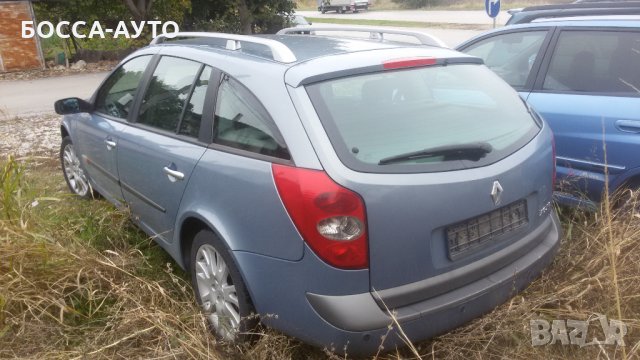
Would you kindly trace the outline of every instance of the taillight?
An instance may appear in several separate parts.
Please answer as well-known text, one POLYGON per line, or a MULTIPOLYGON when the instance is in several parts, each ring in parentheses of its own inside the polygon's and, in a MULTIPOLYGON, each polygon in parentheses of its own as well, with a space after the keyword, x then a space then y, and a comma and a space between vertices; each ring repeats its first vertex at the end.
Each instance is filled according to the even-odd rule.
POLYGON ((552 191, 555 187, 556 181, 556 149, 555 138, 552 132, 551 134, 552 148, 552 160, 553 164, 552 183, 552 191))
POLYGON ((324 261, 333 266, 345 269, 362 269, 368 267, 368 243, 366 229, 366 219, 364 203, 358 194, 337 184, 323 171, 305 169, 273 164, 272 169, 276 186, 283 203, 294 224, 312 250, 324 261))

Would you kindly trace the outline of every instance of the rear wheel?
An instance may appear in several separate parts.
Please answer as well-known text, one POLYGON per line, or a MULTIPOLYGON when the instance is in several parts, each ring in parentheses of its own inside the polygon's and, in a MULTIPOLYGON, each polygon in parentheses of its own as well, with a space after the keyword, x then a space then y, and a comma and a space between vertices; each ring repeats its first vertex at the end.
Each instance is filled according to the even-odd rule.
POLYGON ((93 192, 87 177, 82 167, 70 137, 66 136, 62 141, 60 151, 60 159, 65 180, 72 193, 83 198, 93 198, 93 192))
POLYGON ((191 248, 190 261, 190 268, 192 283, 196 299, 206 316, 211 329, 219 339, 230 342, 243 342, 252 340, 251 332, 258 324, 257 318, 254 314, 254 308, 243 280, 232 258, 228 249, 211 230, 201 230, 195 237, 191 248))

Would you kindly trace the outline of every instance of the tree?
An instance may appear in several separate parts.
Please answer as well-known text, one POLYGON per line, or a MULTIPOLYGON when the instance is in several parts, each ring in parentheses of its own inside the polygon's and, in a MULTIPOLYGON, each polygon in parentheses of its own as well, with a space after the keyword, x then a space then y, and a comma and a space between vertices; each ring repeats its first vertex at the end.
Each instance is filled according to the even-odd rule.
POLYGON ((156 20, 170 20, 174 21, 181 18, 184 12, 191 7, 191 0, 122 0, 123 3, 132 15, 134 20, 139 22, 153 19, 156 20))
POLYGON ((187 29, 194 30, 202 30, 235 32, 247 34, 265 32, 274 32, 283 26, 287 17, 295 10, 295 3, 291 0, 191 0, 191 12, 186 14, 184 23, 187 29))

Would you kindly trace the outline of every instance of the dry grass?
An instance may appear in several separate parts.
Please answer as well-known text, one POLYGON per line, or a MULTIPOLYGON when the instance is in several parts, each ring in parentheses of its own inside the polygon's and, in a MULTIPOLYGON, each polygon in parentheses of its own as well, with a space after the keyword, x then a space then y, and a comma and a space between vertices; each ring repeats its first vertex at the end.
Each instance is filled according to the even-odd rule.
MULTIPOLYGON (((186 276, 161 249, 131 225, 125 212, 115 210, 104 201, 82 201, 68 195, 56 161, 48 158, 33 158, 27 161, 0 160, 0 291, 0 358, 55 359, 174 358, 299 359, 346 358, 324 352, 272 331, 264 332, 255 346, 247 348, 236 348, 219 344, 208 332, 203 318, 194 304, 192 292, 186 276)), ((640 215, 627 211, 609 213, 604 209, 592 214, 561 209, 565 233, 560 252, 552 266, 525 291, 487 315, 443 336, 416 344, 412 347, 376 355, 380 359, 473 359, 488 358, 531 359, 543 358, 572 359, 603 358, 616 359, 640 357, 640 215), (532 347, 529 325, 530 319, 593 319, 588 338, 604 339, 595 314, 623 320, 628 326, 625 352, 619 347, 608 345, 583 347, 554 345, 532 347)))
POLYGON ((5 163, 1 174, 4 181, 0 222, 0 358, 64 359, 77 358, 204 358, 213 355, 214 339, 207 335, 205 323, 191 300, 191 286, 180 276, 175 274, 168 259, 153 253, 153 248, 143 235, 132 228, 125 213, 115 211, 103 201, 93 202, 80 201, 65 194, 58 175, 52 180, 35 176, 52 175, 57 166, 49 159, 29 166, 10 160, 5 163))

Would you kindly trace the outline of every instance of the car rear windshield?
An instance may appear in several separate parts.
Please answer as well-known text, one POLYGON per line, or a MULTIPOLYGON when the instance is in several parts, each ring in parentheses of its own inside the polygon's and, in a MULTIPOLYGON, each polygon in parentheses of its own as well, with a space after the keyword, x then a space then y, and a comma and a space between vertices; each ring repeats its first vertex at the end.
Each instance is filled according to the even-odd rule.
POLYGON ((541 125, 533 116, 514 90, 485 66, 474 64, 456 64, 389 71, 339 78, 308 85, 306 89, 337 154, 346 166, 359 172, 390 173, 411 173, 455 170, 483 166, 493 163, 511 154, 526 144, 539 132, 541 125))

